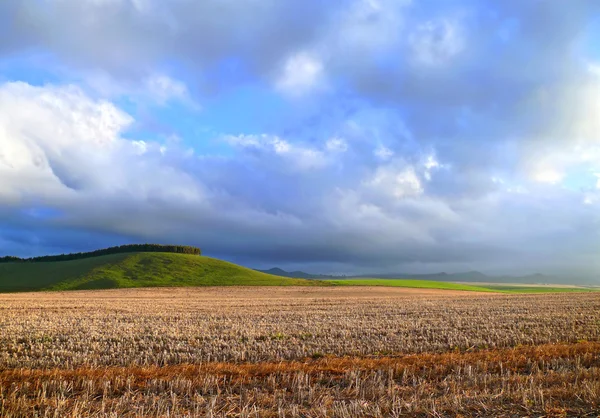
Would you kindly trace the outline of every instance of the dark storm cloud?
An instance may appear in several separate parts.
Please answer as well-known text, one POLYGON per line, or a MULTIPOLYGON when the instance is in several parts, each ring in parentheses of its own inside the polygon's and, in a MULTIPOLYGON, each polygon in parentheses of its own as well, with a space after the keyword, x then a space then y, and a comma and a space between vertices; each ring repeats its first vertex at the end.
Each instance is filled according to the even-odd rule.
POLYGON ((135 1, 123 0, 91 1, 68 0, 32 2, 9 0, 0 11, 10 22, 3 44, 10 51, 48 51, 58 56, 63 63, 86 70, 102 70, 116 78, 134 79, 155 69, 173 69, 182 75, 189 75, 189 83, 209 90, 215 87, 206 77, 218 70, 221 63, 229 59, 237 59, 250 74, 266 77, 285 60, 287 54, 312 42, 320 35, 339 6, 343 6, 345 0, 324 4, 314 1, 301 2, 268 0, 243 2, 210 0, 201 2, 185 1, 135 1))

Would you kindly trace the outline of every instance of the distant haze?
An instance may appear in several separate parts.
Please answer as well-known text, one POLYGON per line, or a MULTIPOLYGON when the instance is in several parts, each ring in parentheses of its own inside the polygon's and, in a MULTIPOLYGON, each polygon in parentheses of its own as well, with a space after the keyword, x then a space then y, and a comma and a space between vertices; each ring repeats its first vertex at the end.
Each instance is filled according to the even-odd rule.
POLYGON ((520 275, 489 275, 478 271, 474 271, 451 273, 442 272, 434 273, 412 273, 408 272, 382 273, 373 272, 361 274, 336 274, 332 275, 309 273, 302 271, 293 271, 289 272, 278 268, 259 271, 273 275, 292 278, 315 279, 335 279, 339 278, 344 279, 362 278, 377 279, 407 279, 430 280, 440 282, 492 283, 507 284, 566 284, 587 285, 596 287, 600 285, 600 278, 594 275, 577 275, 573 274, 561 275, 546 275, 542 274, 520 275))
POLYGON ((331 0, 180 1, 172 0, 2 0, 0 8, 0 50, 0 255, 30 256, 85 251, 128 243, 161 243, 199 246, 206 254, 264 270, 272 267, 330 274, 469 272, 475 270, 494 275, 538 273, 568 277, 597 277, 600 270, 600 2, 596 0, 544 1, 508 0, 331 0))

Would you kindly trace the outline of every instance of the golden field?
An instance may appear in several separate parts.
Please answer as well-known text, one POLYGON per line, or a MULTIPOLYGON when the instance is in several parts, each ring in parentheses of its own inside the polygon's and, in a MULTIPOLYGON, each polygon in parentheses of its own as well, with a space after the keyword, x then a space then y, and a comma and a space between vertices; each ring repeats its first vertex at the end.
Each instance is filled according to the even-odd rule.
POLYGON ((437 416, 597 416, 600 412, 600 293, 513 295, 420 289, 347 287, 231 288, 144 289, 8 294, 0 295, 0 416, 259 416, 336 417, 437 416))

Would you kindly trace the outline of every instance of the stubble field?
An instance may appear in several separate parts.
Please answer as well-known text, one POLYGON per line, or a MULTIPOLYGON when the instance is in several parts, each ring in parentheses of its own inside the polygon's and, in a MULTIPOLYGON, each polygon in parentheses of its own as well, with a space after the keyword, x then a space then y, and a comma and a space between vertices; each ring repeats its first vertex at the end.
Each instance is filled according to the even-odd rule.
POLYGON ((404 416, 597 416, 600 410, 600 293, 525 295, 510 295, 425 289, 331 287, 224 288, 147 289, 15 294, 0 295, 0 416, 302 416, 307 417, 404 416))

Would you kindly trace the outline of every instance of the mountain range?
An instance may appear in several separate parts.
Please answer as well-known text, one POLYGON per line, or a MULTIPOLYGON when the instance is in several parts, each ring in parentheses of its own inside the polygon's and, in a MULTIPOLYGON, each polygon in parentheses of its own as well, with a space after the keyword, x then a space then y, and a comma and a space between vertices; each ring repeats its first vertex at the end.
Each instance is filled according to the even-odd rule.
POLYGON ((275 267, 268 270, 256 270, 260 272, 273 275, 283 277, 293 278, 312 279, 334 279, 343 278, 347 276, 326 275, 322 274, 312 274, 301 271, 295 271, 289 272, 284 270, 280 268, 275 267))
POLYGON ((444 272, 425 274, 393 273, 379 274, 370 274, 342 276, 319 274, 314 274, 301 271, 295 271, 289 272, 279 268, 274 268, 267 270, 257 270, 265 273, 283 277, 309 279, 322 279, 331 278, 344 279, 361 278, 390 279, 407 278, 423 280, 458 282, 506 283, 525 284, 567 284, 598 285, 600 281, 597 279, 586 277, 573 277, 553 275, 536 274, 517 276, 501 275, 503 276, 488 275, 478 271, 471 271, 459 273, 448 273, 444 272))

